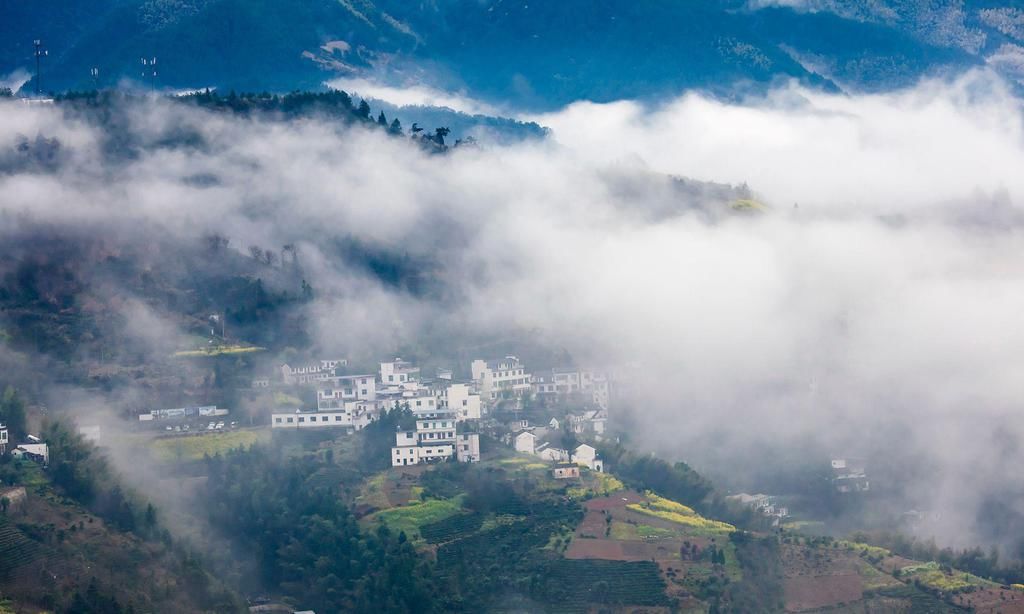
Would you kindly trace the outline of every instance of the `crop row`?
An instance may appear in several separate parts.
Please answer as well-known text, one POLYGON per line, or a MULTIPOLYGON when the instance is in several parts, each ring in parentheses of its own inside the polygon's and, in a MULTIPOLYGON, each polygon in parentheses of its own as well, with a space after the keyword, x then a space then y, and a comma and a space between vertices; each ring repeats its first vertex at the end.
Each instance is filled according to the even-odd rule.
POLYGON ((484 519, 481 514, 458 514, 433 523, 423 525, 420 529, 421 536, 429 543, 440 543, 450 541, 464 535, 472 534, 481 528, 484 519))
POLYGON ((547 598, 562 604, 605 603, 650 606, 668 605, 664 582, 655 563, 648 561, 633 562, 602 560, 580 560, 563 559, 549 562, 544 569, 547 598))

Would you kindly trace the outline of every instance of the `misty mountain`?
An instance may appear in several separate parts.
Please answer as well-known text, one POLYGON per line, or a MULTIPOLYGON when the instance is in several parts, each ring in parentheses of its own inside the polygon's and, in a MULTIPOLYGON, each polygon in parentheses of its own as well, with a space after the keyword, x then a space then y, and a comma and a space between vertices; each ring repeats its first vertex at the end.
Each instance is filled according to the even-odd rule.
POLYGON ((677 3, 574 0, 554 3, 459 0, 411 3, 394 0, 280 0, 105 0, 85 5, 65 0, 7 6, 0 24, 0 74, 33 67, 32 39, 41 38, 50 54, 44 60, 43 87, 56 89, 92 87, 91 68, 100 68, 100 85, 113 85, 126 78, 143 82, 140 58, 158 57, 157 86, 178 88, 211 86, 249 90, 315 87, 333 76, 370 76, 395 83, 424 82, 448 89, 462 89, 479 98, 542 108, 584 98, 599 101, 673 93, 683 88, 699 87, 725 94, 787 77, 833 89, 878 90, 907 84, 920 76, 985 62, 1013 77, 1021 58, 1019 10, 993 2, 942 2, 809 0, 802 2, 729 0, 677 3))

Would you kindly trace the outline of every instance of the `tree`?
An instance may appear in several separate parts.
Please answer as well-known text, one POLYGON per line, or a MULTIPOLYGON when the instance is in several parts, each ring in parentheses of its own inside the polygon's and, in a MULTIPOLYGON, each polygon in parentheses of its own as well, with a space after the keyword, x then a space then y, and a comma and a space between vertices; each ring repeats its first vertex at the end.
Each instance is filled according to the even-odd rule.
POLYGON ((369 119, 371 110, 369 105, 365 100, 361 100, 360 104, 357 111, 358 116, 365 119, 369 119))
POLYGON ((403 135, 403 129, 401 123, 396 117, 391 123, 388 132, 393 135, 403 135))
POLYGON ((26 433, 26 424, 25 405, 23 400, 17 390, 8 385, 0 398, 0 422, 7 426, 12 440, 19 441, 23 439, 26 433))
POLYGON ((450 132, 449 128, 445 127, 439 127, 435 129, 435 135, 433 140, 439 145, 444 146, 445 144, 444 139, 450 132))
POLYGON ((381 127, 388 128, 388 123, 383 110, 381 110, 378 117, 377 121, 378 125, 383 126, 381 127))

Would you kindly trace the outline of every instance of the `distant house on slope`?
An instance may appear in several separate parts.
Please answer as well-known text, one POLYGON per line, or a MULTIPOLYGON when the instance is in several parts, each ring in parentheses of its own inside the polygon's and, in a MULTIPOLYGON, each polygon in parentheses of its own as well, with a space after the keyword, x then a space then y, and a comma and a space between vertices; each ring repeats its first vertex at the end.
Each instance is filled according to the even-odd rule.
POLYGON ((587 444, 580 444, 574 451, 571 461, 575 464, 585 466, 596 472, 604 472, 603 461, 598 456, 595 448, 587 444))
POLYGON ((536 449, 536 443, 537 437, 532 432, 526 431, 522 431, 515 436, 514 441, 514 447, 516 451, 529 454, 534 454, 536 449))
POLYGON ((580 478, 580 473, 579 466, 572 463, 557 463, 552 470, 552 474, 555 479, 565 479, 580 478))

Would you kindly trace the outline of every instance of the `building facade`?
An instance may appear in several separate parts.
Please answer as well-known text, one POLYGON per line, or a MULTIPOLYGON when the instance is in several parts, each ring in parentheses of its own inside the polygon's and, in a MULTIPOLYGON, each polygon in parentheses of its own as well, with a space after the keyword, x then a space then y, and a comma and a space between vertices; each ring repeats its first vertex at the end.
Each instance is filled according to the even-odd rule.
POLYGON ((442 406, 454 410, 458 420, 479 420, 482 415, 482 409, 481 396, 473 392, 470 385, 462 383, 448 385, 440 390, 439 400, 442 406))
POLYGON ((337 376, 323 380, 328 386, 320 387, 317 392, 317 410, 332 410, 342 408, 346 401, 361 400, 376 401, 377 394, 376 381, 374 375, 352 375, 350 376, 337 376))
POLYGON ((493 402, 505 395, 518 397, 531 392, 531 376, 516 356, 506 356, 503 360, 495 361, 474 360, 471 364, 471 374, 484 401, 493 402))
POLYGON ((322 360, 317 363, 295 366, 284 364, 280 366, 283 382, 288 385, 306 384, 324 381, 337 375, 337 369, 347 367, 347 359, 332 359, 330 360, 322 360))

